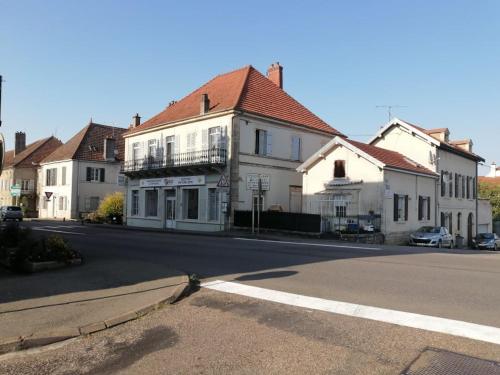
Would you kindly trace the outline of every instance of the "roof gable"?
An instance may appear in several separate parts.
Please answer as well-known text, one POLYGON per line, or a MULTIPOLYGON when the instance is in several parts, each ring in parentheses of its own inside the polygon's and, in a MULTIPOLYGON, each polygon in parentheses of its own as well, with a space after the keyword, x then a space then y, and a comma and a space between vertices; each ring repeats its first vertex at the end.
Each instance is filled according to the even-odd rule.
POLYGON ((296 169, 300 172, 305 171, 319 159, 324 157, 324 155, 336 146, 341 145, 364 158, 380 168, 385 169, 394 169, 405 173, 420 174, 427 175, 431 177, 436 177, 437 174, 397 152, 381 148, 371 145, 340 137, 336 137, 296 169))
POLYGON ((294 99, 283 90, 251 66, 247 66, 237 70, 217 76, 179 101, 170 105, 163 111, 135 128, 130 129, 127 134, 131 134, 163 125, 193 118, 200 117, 200 103, 202 94, 207 94, 210 102, 208 114, 212 114, 229 110, 238 110, 291 123, 311 129, 328 133, 341 135, 341 133, 334 129, 294 99))
POLYGON ((52 136, 50 137, 44 138, 36 141, 26 146, 24 150, 16 155, 14 150, 8 150, 5 154, 4 168, 8 168, 12 167, 19 166, 27 160, 31 158, 30 162, 39 163, 43 158, 46 154, 41 153, 37 155, 35 155, 37 151, 47 144, 52 143, 49 147, 49 151, 54 150, 57 146, 63 144, 56 138, 52 136))
POLYGON ((109 138, 116 138, 116 148, 118 151, 117 160, 123 160, 124 154, 124 143, 123 134, 127 129, 94 123, 90 123, 64 144, 59 147, 42 161, 44 163, 66 160, 77 160, 100 161, 105 161, 103 151, 104 139, 109 138))

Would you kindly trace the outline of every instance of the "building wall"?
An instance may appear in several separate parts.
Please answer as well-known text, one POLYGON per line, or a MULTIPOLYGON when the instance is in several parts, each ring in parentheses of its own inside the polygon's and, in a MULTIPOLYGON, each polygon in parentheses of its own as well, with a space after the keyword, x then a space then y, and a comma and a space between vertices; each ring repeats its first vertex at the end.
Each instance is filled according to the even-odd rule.
POLYGON ((111 194, 117 191, 125 191, 124 187, 118 185, 118 175, 120 171, 120 164, 107 162, 92 162, 72 160, 53 162, 41 166, 39 170, 39 189, 40 193, 39 214, 40 218, 75 219, 79 219, 81 215, 92 211, 94 207, 90 207, 90 198, 96 198, 96 202, 100 202, 106 195, 111 194), (105 168, 105 182, 98 181, 92 182, 86 181, 86 167, 99 168, 105 168), (57 184, 54 186, 46 186, 46 171, 53 168, 57 168, 57 184), (66 166, 66 184, 62 184, 62 168, 66 166), (51 198, 44 203, 46 199, 46 192, 52 193, 51 198))
POLYGON ((493 232, 492 206, 490 200, 486 199, 478 199, 478 233, 486 233, 493 232))
POLYGON ((11 205, 15 203, 15 199, 11 195, 10 191, 10 187, 14 184, 14 168, 7 168, 3 170, 3 171, 0 177, 0 206, 11 205))

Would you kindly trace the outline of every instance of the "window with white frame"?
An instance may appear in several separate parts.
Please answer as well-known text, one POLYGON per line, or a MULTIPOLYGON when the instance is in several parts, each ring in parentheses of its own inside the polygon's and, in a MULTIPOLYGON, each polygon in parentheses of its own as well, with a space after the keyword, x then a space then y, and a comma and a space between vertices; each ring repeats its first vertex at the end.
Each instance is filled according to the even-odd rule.
POLYGON ((272 136, 270 132, 266 130, 258 129, 257 129, 255 134, 255 154, 262 155, 271 155, 272 153, 272 136))
POLYGON ((338 217, 345 218, 347 215, 348 204, 350 200, 350 197, 346 195, 334 195, 333 198, 334 207, 335 213, 335 217, 338 217))
POLYGON ((300 161, 301 159, 301 138, 298 136, 294 136, 296 135, 292 136, 291 151, 291 159, 295 161, 300 161))
POLYGON ((86 170, 86 181, 91 182, 105 182, 105 168, 101 168, 87 167, 86 170))
POLYGON ((88 197, 86 198, 85 199, 85 210, 88 212, 97 210, 97 209, 99 206, 100 198, 98 197, 88 197))
POLYGON ((217 127, 212 127, 208 129, 209 145, 208 145, 210 150, 220 148, 222 139, 221 134, 221 127, 219 126, 215 126, 217 127))
POLYGON ((183 197, 184 217, 185 219, 198 220, 199 216, 199 188, 192 188, 188 189, 183 189, 183 197))
POLYGON ((174 157, 175 147, 175 137, 173 136, 167 136, 166 139, 166 147, 165 151, 167 163, 173 161, 174 157))
POLYGON ((157 140, 155 139, 152 139, 148 140, 148 158, 152 161, 156 159, 157 149, 157 140))
POLYGON ((419 196, 418 216, 418 220, 421 221, 426 220, 430 220, 431 201, 431 197, 425 196, 419 196))
POLYGON ((139 191, 137 190, 132 190, 131 195, 131 215, 134 216, 135 216, 139 215, 139 191))
POLYGON ((132 145, 132 160, 135 162, 139 161, 141 157, 141 153, 140 155, 141 150, 140 143, 138 142, 134 142, 132 145))
POLYGON ((394 194, 394 221, 397 222, 407 221, 408 219, 408 205, 409 199, 408 195, 404 195, 394 194))
POLYGON ((213 221, 218 221, 219 219, 219 194, 216 188, 209 188, 208 191, 208 220, 213 221))
POLYGON ((145 193, 145 212, 146 216, 151 217, 156 217, 158 214, 158 191, 156 190, 146 190, 145 193))
POLYGON ((51 168, 46 170, 46 186, 53 186, 57 185, 57 168, 51 168))

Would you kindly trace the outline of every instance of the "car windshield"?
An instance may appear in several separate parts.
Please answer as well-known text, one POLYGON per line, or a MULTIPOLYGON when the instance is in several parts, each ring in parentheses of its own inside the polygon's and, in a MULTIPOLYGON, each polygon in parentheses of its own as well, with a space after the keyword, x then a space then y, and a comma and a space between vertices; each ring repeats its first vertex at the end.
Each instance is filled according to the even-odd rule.
POLYGON ((479 235, 478 233, 478 238, 481 239, 488 239, 486 240, 494 239, 494 234, 490 233, 480 233, 479 235))
POLYGON ((423 233, 428 233, 439 234, 440 232, 440 228, 438 227, 424 226, 426 227, 422 227, 417 231, 423 233))
POLYGON ((6 210, 11 211, 21 211, 21 208, 16 206, 10 206, 6 208, 8 209, 6 210))

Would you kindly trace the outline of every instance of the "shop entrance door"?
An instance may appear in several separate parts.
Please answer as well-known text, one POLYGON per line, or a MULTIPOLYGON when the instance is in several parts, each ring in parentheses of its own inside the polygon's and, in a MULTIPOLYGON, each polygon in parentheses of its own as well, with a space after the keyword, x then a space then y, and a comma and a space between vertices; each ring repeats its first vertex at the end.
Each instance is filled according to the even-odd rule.
POLYGON ((166 228, 173 229, 175 229, 176 225, 175 221, 176 217, 176 191, 174 190, 166 190, 165 197, 165 206, 166 224, 166 228))

